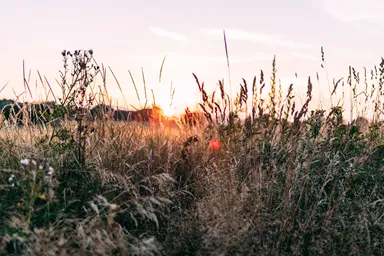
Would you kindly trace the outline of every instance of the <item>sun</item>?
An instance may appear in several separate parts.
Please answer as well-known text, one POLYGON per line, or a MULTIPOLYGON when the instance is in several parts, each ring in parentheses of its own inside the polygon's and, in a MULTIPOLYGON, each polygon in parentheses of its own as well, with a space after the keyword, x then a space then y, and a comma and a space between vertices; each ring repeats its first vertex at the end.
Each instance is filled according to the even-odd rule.
POLYGON ((157 98, 154 105, 160 108, 161 110, 162 115, 163 115, 166 117, 171 117, 177 114, 176 107, 172 106, 171 102, 173 102, 169 99, 166 98, 168 97, 163 97, 161 98, 157 98))
POLYGON ((184 113, 186 106, 192 105, 196 105, 195 92, 194 90, 188 90, 187 88, 183 88, 183 90, 177 90, 177 87, 172 84, 169 88, 164 84, 157 84, 151 85, 151 89, 154 97, 153 98, 152 103, 157 106, 162 110, 162 114, 166 117, 171 118, 178 117, 184 113))
POLYGON ((167 117, 171 117, 176 114, 175 109, 174 107, 173 109, 173 107, 169 105, 169 103, 167 104, 161 104, 159 105, 163 112, 163 116, 164 115, 167 117))
POLYGON ((174 103, 171 96, 168 92, 167 94, 167 90, 161 90, 161 88, 157 88, 154 92, 155 99, 154 100, 154 105, 158 106, 162 110, 162 114, 167 117, 171 117, 175 115, 176 115, 176 108, 173 103, 174 103))

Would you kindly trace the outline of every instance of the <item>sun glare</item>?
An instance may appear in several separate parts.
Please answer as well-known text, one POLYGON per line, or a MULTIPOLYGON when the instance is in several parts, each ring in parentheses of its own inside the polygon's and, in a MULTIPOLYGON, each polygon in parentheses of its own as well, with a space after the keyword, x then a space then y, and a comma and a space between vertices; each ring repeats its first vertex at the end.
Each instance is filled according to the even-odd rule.
POLYGON ((159 106, 161 109, 164 115, 168 117, 172 117, 175 113, 176 115, 175 107, 171 105, 172 101, 171 96, 159 90, 158 90, 154 92, 155 94, 155 105, 159 106))
POLYGON ((152 89, 155 97, 155 105, 159 106, 160 107, 162 111, 164 116, 169 117, 171 117, 177 114, 177 110, 176 109, 174 100, 172 100, 172 97, 168 88, 167 88, 163 85, 157 84, 159 85, 155 85, 152 89))
POLYGON ((155 99, 155 105, 159 106, 162 111, 164 116, 171 118, 176 117, 184 113, 185 108, 188 107, 191 109, 196 105, 196 100, 195 95, 196 93, 194 88, 190 89, 173 84, 173 87, 170 88, 166 81, 161 83, 155 84, 150 87, 153 92, 155 99), (171 91, 175 90, 172 98, 171 91))
POLYGON ((171 106, 169 106, 169 102, 168 104, 159 104, 159 105, 163 112, 163 116, 164 115, 167 117, 171 117, 176 114, 176 113, 175 109, 171 106))

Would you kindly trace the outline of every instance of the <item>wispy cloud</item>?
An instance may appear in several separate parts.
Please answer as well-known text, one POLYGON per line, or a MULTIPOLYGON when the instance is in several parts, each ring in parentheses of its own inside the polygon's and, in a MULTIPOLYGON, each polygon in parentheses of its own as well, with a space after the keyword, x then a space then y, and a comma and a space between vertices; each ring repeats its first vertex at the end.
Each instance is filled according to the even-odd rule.
POLYGON ((161 28, 155 27, 149 27, 149 30, 153 33, 160 36, 169 38, 170 39, 178 41, 187 41, 187 37, 185 35, 174 32, 167 31, 161 28))
POLYGON ((380 31, 380 36, 384 26, 384 17, 382 13, 384 9, 384 1, 378 0, 368 0, 364 1, 358 0, 349 0, 347 5, 344 0, 313 0, 314 4, 324 10, 328 14, 335 18, 340 20, 347 24, 351 25, 358 29, 362 33, 375 35, 374 34, 380 31))
MULTIPOLYGON (((179 64, 199 65, 199 63, 210 64, 220 64, 226 65, 226 60, 225 56, 219 56, 197 55, 191 55, 186 53, 180 52, 168 52, 166 53, 162 53, 155 56, 140 56, 132 57, 132 59, 139 61, 149 61, 154 59, 161 60, 163 59, 165 54, 167 57, 166 63, 173 62, 179 64)), ((262 52, 254 53, 253 56, 239 57, 232 57, 229 61, 233 64, 242 64, 255 62, 260 61, 269 61, 273 59, 273 54, 269 54, 262 52)))
POLYGON ((310 55, 300 53, 296 52, 293 52, 292 55, 293 56, 308 60, 317 61, 317 58, 314 57, 310 55))
MULTIPOLYGON (((311 48, 314 46, 307 44, 301 43, 288 40, 284 40, 281 36, 266 34, 256 33, 239 30, 234 29, 225 30, 227 40, 228 39, 243 41, 250 41, 262 43, 279 46, 282 46, 290 48, 311 48)), ((223 36, 223 29, 202 29, 203 33, 210 35, 219 36, 223 36)))

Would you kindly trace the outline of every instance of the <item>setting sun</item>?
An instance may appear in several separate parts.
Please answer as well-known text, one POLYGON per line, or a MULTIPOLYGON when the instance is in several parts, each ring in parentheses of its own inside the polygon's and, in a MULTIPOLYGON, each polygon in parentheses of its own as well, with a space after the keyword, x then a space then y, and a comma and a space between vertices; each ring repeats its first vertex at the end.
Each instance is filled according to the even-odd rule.
POLYGON ((153 92, 154 96, 154 100, 153 104, 160 107, 166 117, 171 117, 176 116, 184 112, 185 108, 197 104, 192 102, 196 102, 195 93, 190 93, 194 90, 186 90, 188 89, 180 90, 178 86, 174 91, 171 86, 165 82, 163 83, 159 83, 155 85, 150 88, 153 92))
POLYGON ((159 107, 161 108, 162 112, 163 115, 167 117, 171 117, 176 114, 175 109, 175 108, 166 103, 162 104, 161 102, 160 104, 156 102, 159 107))
POLYGON ((172 97, 168 94, 170 93, 165 92, 159 88, 154 88, 153 91, 155 99, 153 103, 161 108, 162 111, 164 116, 170 117, 175 114, 175 108, 176 107, 172 106, 172 97))

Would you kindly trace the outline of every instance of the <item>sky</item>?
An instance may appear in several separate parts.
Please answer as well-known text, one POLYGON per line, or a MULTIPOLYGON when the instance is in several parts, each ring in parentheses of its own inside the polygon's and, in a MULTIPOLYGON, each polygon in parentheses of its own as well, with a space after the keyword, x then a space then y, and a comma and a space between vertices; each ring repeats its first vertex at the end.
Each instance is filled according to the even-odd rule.
MULTIPOLYGON (((315 86, 314 102, 326 102, 329 94, 326 72, 321 67, 321 45, 325 51, 325 58, 329 81, 347 76, 349 64, 362 71, 363 65, 369 69, 380 63, 384 44, 384 1, 376 0, 359 1, 355 0, 276 0, 264 1, 256 0, 218 1, 214 0, 176 1, 171 0, 153 1, 112 0, 107 2, 98 0, 66 1, 28 0, 0 0, 0 88, 7 85, 1 93, 1 98, 13 98, 17 95, 26 100, 41 100, 44 96, 44 88, 38 80, 37 70, 47 78, 57 95, 61 93, 56 81, 62 68, 61 50, 92 49, 96 60, 111 68, 119 81, 128 105, 140 106, 128 71, 130 69, 143 99, 142 68, 144 72, 147 88, 152 89, 160 105, 166 105, 170 100, 170 84, 175 88, 174 108, 180 111, 187 105, 194 105, 197 98, 197 85, 191 73, 196 74, 206 85, 208 91, 215 89, 218 80, 224 79, 227 89, 229 80, 223 40, 223 29, 226 33, 231 68, 230 79, 234 95, 243 77, 250 84, 255 74, 259 80, 261 68, 268 77, 271 71, 274 54, 277 61, 277 74, 285 91, 293 81, 296 95, 304 97, 309 75, 314 82, 318 71, 321 82, 315 86), (23 76, 23 59, 27 73, 31 71, 30 84, 33 92, 31 97, 24 93, 23 76), (159 72, 164 56, 166 56, 161 83, 159 83, 159 72)), ((115 105, 123 105, 123 97, 112 75, 108 73, 107 80, 108 91, 115 105)))

